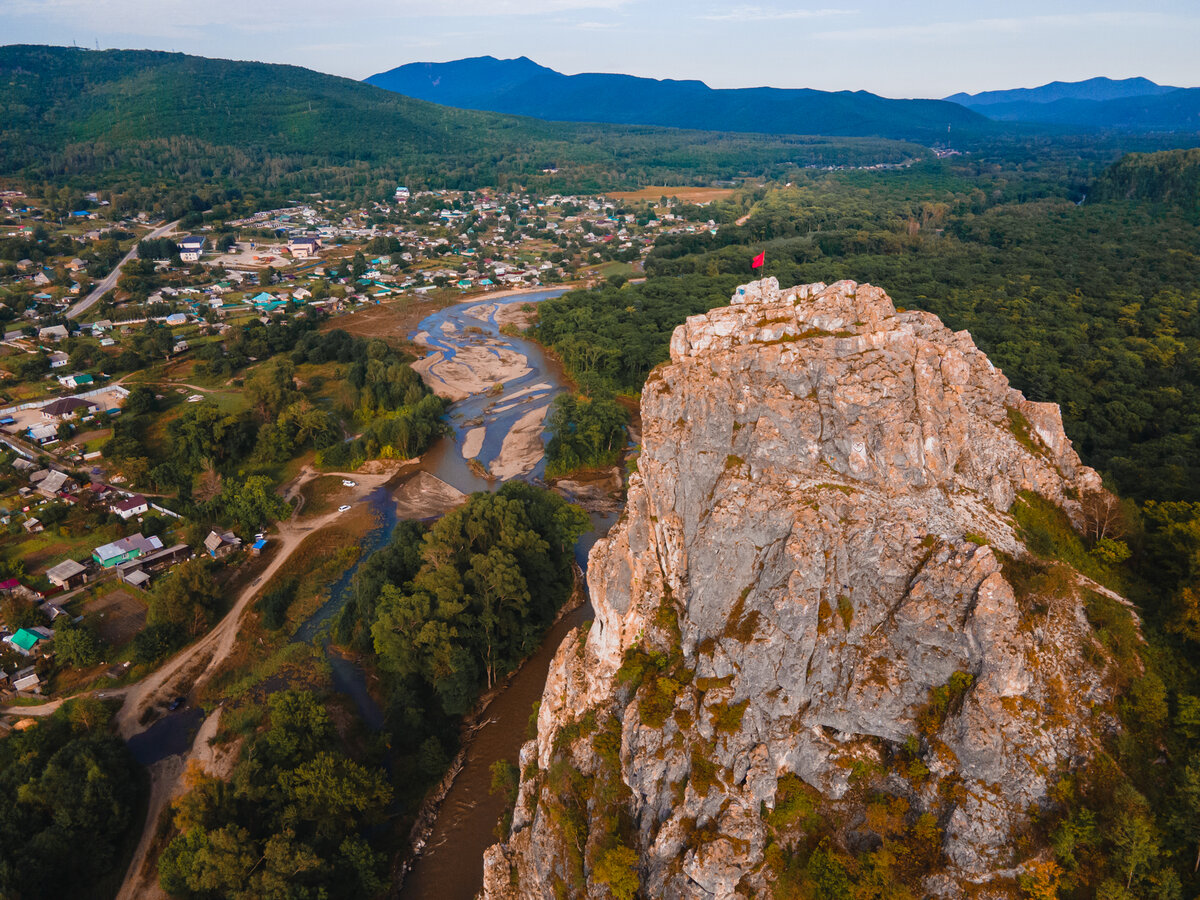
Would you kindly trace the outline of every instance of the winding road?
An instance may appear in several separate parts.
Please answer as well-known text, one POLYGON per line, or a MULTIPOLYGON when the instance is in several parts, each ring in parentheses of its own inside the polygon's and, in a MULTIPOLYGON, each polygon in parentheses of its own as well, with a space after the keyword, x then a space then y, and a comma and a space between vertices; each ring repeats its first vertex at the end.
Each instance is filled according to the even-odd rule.
MULTIPOLYGON (((78 302, 67 311, 67 318, 74 319, 80 316, 101 299, 106 293, 114 288, 120 275, 122 268, 131 260, 137 257, 137 242, 129 252, 105 278, 100 281, 87 296, 78 302)), ((181 220, 176 220, 152 231, 141 240, 159 238, 173 231, 179 224, 181 220)))

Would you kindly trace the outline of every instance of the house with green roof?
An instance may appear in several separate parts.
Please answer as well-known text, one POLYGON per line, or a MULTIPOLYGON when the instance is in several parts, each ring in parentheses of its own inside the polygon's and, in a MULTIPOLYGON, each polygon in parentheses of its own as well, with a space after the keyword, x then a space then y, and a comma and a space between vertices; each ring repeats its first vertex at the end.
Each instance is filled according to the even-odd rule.
POLYGON ((8 643, 21 654, 27 656, 31 655, 38 643, 52 639, 55 634, 50 629, 41 627, 30 629, 21 627, 14 634, 5 636, 3 640, 8 643))

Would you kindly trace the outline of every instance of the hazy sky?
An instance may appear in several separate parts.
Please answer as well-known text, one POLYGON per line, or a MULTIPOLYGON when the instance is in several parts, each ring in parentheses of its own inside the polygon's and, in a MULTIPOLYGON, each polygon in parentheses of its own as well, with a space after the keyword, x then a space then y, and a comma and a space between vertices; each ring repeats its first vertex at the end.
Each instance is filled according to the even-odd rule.
POLYGON ((413 61, 443 61, 469 56, 527 57, 563 72, 619 72, 661 78, 697 78, 715 87, 771 86, 869 90, 887 96, 943 96, 954 92, 1033 86, 1053 80, 1142 75, 1165 84, 1200 86, 1200 0, 990 0, 817 0, 807 3, 762 0, 761 4, 705 0, 248 0, 0 0, 0 41, 172 50, 209 56, 291 63, 356 79, 413 61))

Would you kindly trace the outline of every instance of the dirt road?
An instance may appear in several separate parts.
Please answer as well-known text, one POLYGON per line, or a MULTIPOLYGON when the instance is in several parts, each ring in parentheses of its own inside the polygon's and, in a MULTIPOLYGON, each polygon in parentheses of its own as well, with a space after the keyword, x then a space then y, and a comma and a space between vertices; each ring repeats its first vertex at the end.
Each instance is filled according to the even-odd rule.
MULTIPOLYGON (((232 607, 212 631, 203 638, 177 654, 154 672, 124 690, 125 702, 115 718, 120 734, 126 740, 144 730, 140 720, 149 707, 172 696, 185 695, 196 689, 215 673, 233 650, 242 616, 255 597, 307 536, 336 520, 342 513, 335 511, 312 519, 294 519, 279 523, 274 557, 256 580, 244 588, 232 607)), ((387 482, 394 473, 367 474, 322 473, 307 469, 286 493, 292 497, 308 481, 325 474, 353 478, 357 483, 354 502, 362 501, 371 491, 387 482)))

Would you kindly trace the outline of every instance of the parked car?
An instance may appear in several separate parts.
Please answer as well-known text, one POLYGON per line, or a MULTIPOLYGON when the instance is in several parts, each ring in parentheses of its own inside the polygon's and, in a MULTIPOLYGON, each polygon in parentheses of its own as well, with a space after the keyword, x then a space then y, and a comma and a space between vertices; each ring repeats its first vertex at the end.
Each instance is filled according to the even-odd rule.
POLYGON ((341 505, 338 509, 339 512, 343 512, 347 511, 351 509, 351 505, 341 505))
POLYGON ((168 704, 168 708, 170 711, 174 711, 178 709, 186 703, 186 697, 182 696, 177 696, 168 704))
POLYGON ((357 486, 357 482, 353 480, 349 479, 343 479, 342 484, 347 487, 353 487, 357 486))

